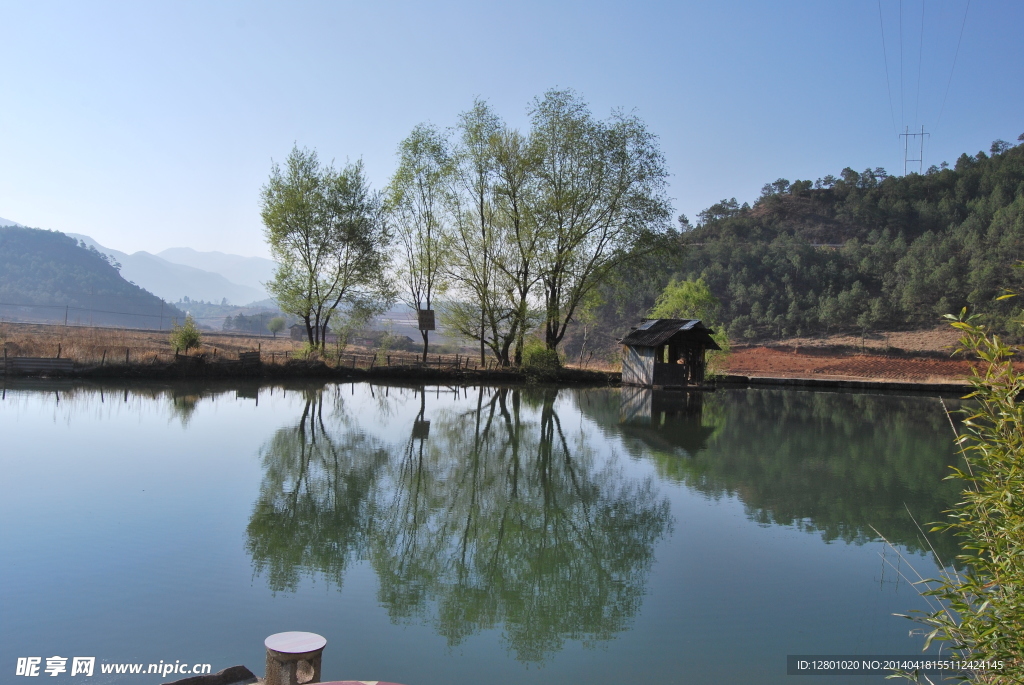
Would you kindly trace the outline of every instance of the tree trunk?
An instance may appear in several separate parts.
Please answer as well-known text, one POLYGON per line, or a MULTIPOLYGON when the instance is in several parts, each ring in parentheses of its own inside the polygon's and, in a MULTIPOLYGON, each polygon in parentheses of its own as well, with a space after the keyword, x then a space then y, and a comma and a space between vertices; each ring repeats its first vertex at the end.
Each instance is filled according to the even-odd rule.
POLYGON ((310 320, 310 316, 306 315, 303 318, 307 332, 307 337, 310 345, 315 346, 316 342, 314 337, 313 328, 310 320))

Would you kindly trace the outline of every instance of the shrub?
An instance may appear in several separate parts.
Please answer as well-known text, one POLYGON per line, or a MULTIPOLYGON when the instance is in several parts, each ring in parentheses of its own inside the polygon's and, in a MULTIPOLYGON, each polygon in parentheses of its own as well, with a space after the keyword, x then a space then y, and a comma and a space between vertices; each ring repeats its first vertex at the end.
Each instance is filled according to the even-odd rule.
POLYGON ((523 369, 544 372, 557 372, 561 367, 561 361, 556 350, 547 349, 545 345, 538 340, 529 340, 524 344, 523 361, 523 369))
MULTIPOLYGON (((974 390, 969 397, 976 400, 963 422, 964 434, 957 437, 965 463, 948 477, 964 482, 963 500, 950 511, 950 521, 933 526, 932 531, 951 530, 962 538, 962 554, 958 557, 965 571, 945 570, 938 579, 921 581, 927 588, 922 594, 935 599, 931 613, 915 615, 911 618, 927 627, 925 650, 933 640, 944 641, 962 660, 1002 662, 1003 669, 978 673, 960 680, 987 683, 1020 683, 1024 674, 1024 554, 1024 404, 1019 400, 1024 392, 1024 374, 1015 371, 1011 360, 1022 351, 1010 346, 964 311, 959 317, 950 316, 953 325, 963 333, 958 351, 972 352, 981 362, 980 369, 974 369, 971 380, 974 390)), ((901 674, 913 680, 913 674, 901 674)))
POLYGON ((187 353, 191 349, 198 349, 201 344, 201 334, 192 316, 187 314, 184 325, 179 326, 175 321, 170 338, 170 342, 172 346, 187 353))

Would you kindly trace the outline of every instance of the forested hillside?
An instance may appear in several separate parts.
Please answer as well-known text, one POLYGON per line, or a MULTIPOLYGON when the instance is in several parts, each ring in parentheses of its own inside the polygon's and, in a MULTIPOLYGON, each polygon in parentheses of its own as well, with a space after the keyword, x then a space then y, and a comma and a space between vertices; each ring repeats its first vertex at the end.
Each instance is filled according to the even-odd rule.
POLYGON ((87 323, 147 328, 169 328, 173 320, 184 321, 185 314, 157 297, 122 278, 116 266, 94 248, 89 248, 60 232, 10 226, 0 227, 0 317, 7 320, 62 321, 67 317, 68 323, 87 323))
POLYGON ((989 154, 961 155, 953 168, 931 166, 926 173, 895 177, 876 167, 859 173, 849 168, 816 181, 780 179, 767 185, 753 205, 726 199, 700 213, 695 224, 680 216, 680 230, 664 248, 641 259, 604 288, 597 326, 621 337, 632 320, 645 314, 670 279, 704 279, 721 304, 719 319, 734 341, 823 334, 840 330, 858 332, 935 326, 941 316, 968 307, 1004 330, 1020 309, 1019 300, 993 301, 1006 288, 1021 288, 1024 274, 1013 266, 1024 258, 1024 146, 995 141, 989 154))

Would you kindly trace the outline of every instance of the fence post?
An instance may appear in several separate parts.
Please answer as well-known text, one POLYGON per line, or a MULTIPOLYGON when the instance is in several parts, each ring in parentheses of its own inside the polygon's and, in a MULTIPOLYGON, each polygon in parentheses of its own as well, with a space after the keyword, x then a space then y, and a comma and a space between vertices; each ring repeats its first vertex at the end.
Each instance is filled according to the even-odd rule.
POLYGON ((59 359, 61 358, 61 354, 62 348, 61 343, 58 343, 58 349, 57 353, 56 358, 59 359))
POLYGON ((106 365, 105 364, 105 359, 107 351, 108 350, 104 349, 102 354, 101 365, 102 366, 106 365))
POLYGON ((130 348, 126 347, 126 351, 125 362, 126 366, 129 362, 130 352, 130 348))

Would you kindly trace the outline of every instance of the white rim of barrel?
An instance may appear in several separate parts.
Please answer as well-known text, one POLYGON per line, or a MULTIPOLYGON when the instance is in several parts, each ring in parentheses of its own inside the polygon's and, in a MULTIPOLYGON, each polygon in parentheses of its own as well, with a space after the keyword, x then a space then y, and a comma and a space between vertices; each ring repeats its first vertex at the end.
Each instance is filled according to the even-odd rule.
POLYGON ((289 631, 270 635, 265 640, 265 648, 283 654, 300 654, 313 652, 323 649, 327 642, 325 638, 315 633, 296 631, 289 631))

